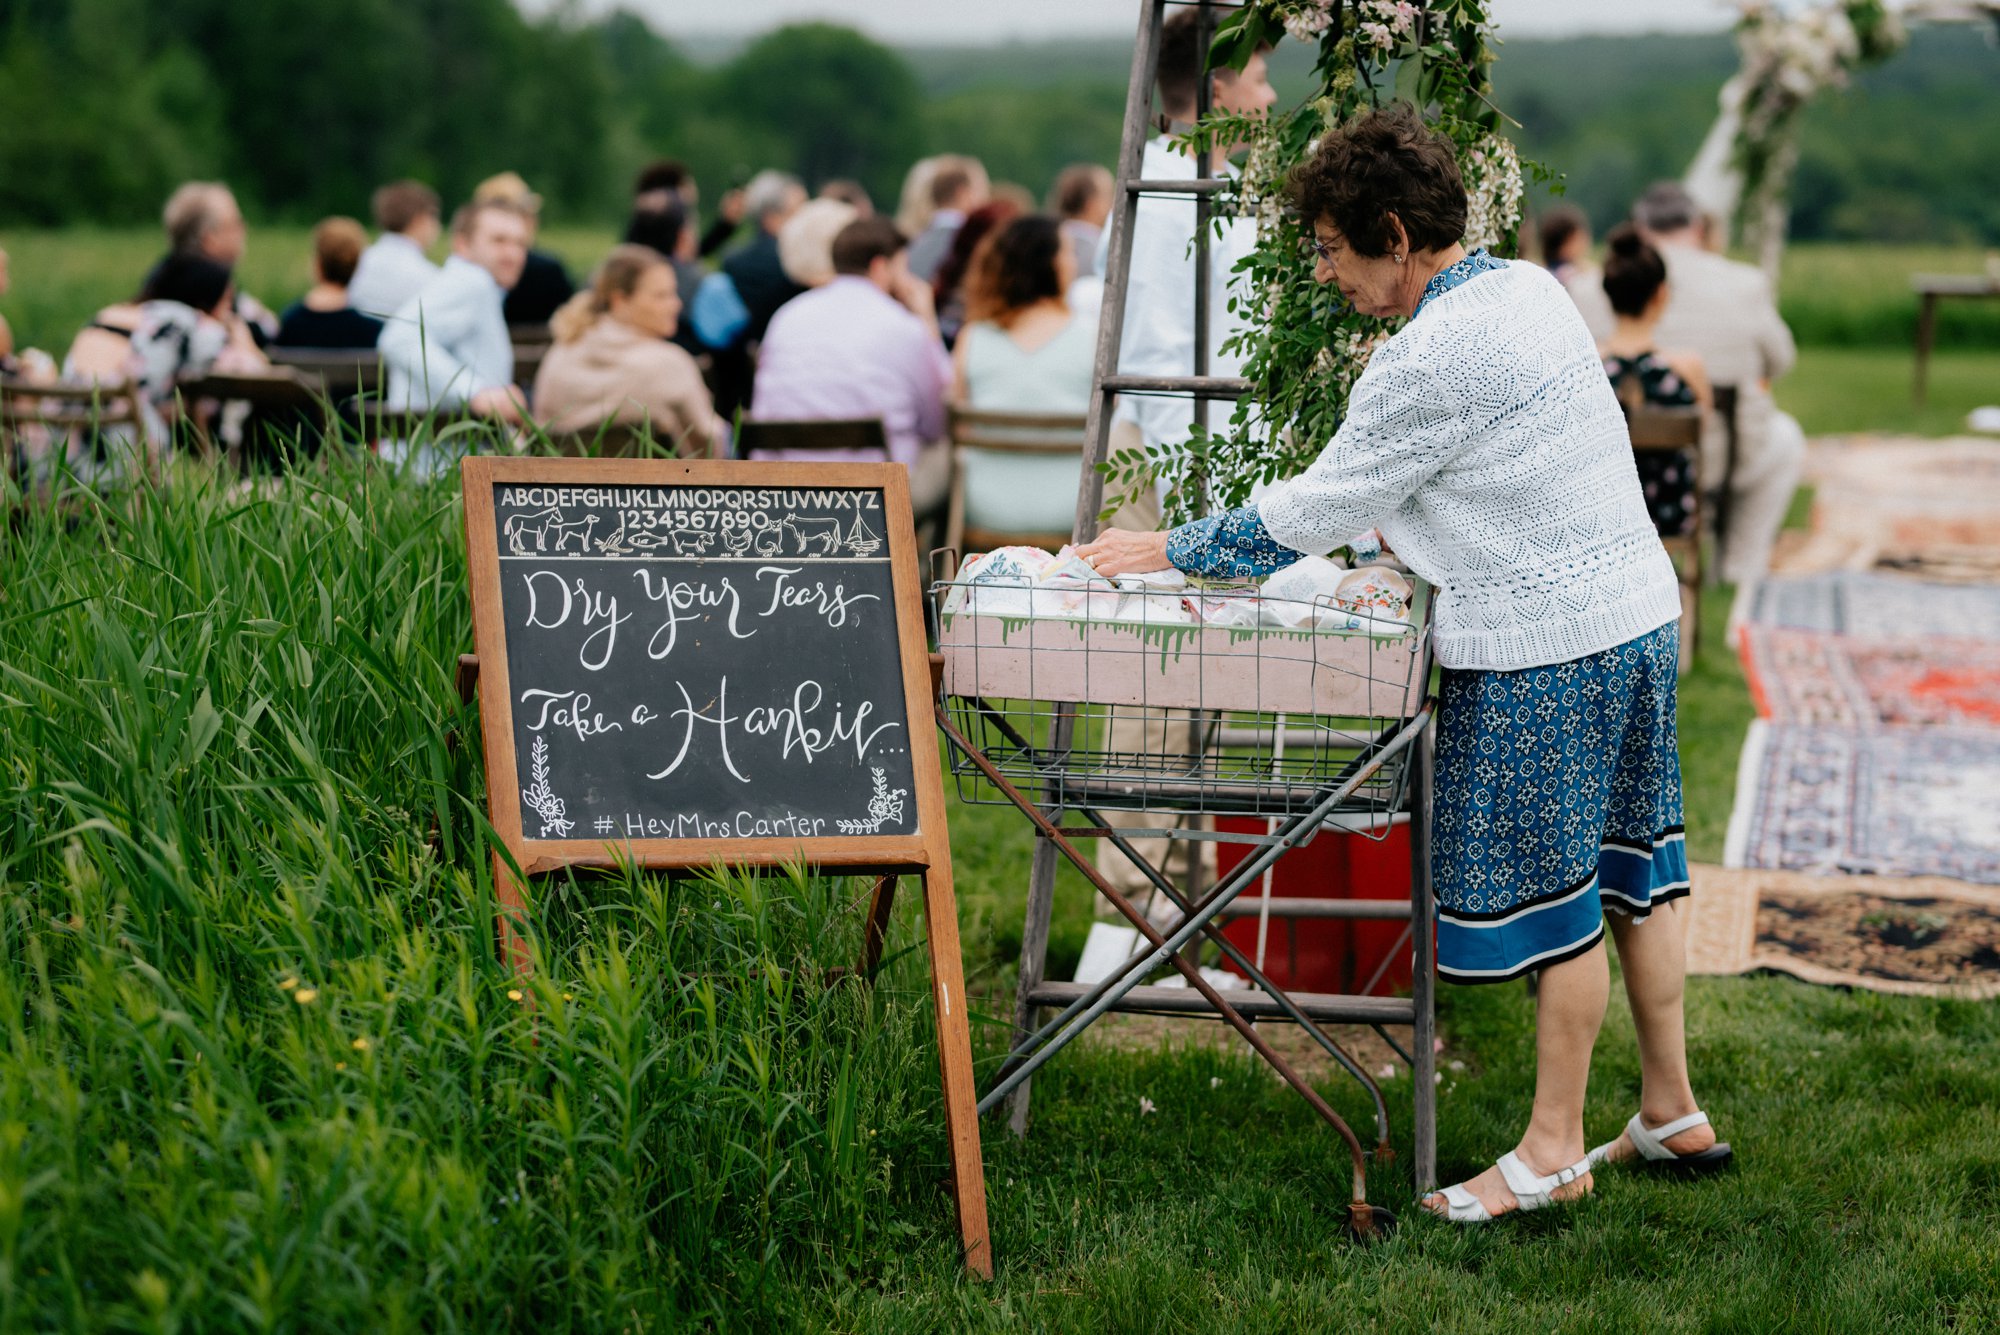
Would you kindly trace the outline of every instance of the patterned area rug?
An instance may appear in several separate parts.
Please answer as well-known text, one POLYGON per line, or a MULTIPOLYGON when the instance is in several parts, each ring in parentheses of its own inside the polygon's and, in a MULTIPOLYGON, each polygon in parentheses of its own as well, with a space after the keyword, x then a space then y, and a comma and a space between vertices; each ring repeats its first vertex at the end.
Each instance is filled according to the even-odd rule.
POLYGON ((1921 636, 1951 636, 2000 641, 2000 586, 1936 583, 1865 571, 1838 571, 1824 574, 1770 578, 1759 584, 1745 620, 1749 623, 1887 639, 1912 640, 1921 636))
POLYGON ((1727 866, 1833 874, 1850 873, 1897 876, 1938 875, 1985 884, 2000 882, 2000 729, 1904 727, 1853 728, 1759 722, 1752 723, 1742 758, 1724 860, 1727 866))
POLYGON ((1743 627, 1740 645, 1746 675, 1760 715, 1778 723, 1868 727, 1887 725, 2000 727, 2000 642, 1943 637, 1886 639, 1790 629, 1752 623, 1743 627))
POLYGON ((1700 865, 1692 868, 1694 891, 1689 900, 1688 971, 1692 974, 1731 975, 1762 969, 1778 970, 1813 983, 1853 986, 1890 993, 1982 999, 2000 996, 2000 891, 1934 878, 1898 881, 1885 878, 1833 880, 1783 872, 1735 871, 1700 865))

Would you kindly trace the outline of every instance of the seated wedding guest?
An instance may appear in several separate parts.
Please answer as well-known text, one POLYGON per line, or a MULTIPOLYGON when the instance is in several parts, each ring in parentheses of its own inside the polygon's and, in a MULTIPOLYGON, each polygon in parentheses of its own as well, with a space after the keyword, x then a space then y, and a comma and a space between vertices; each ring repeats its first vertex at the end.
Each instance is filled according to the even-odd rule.
POLYGON ((938 155, 917 160, 907 170, 900 189, 894 222, 906 237, 921 235, 929 225, 935 208, 931 201, 931 183, 944 155, 938 155))
POLYGON ((331 217, 320 222, 312 232, 315 285, 284 311, 274 345, 287 347, 333 349, 365 349, 377 346, 384 322, 351 306, 350 285, 367 241, 366 234, 359 222, 347 217, 331 217))
MULTIPOLYGON (((177 386, 213 371, 256 371, 268 365, 243 322, 235 314, 230 269, 196 255, 169 255, 152 269, 134 301, 104 309, 76 338, 63 365, 63 378, 100 383, 130 382, 136 390, 145 437, 155 456, 169 447, 178 413, 177 386)), ((79 442, 83 453, 72 452, 72 465, 88 475, 111 460, 114 433, 106 431, 96 440, 79 442)))
POLYGON ((966 317, 966 280, 975 254, 983 242, 997 230, 1022 212, 1014 201, 996 198, 974 210, 954 233, 951 247, 944 262, 938 267, 933 284, 933 301, 941 334, 947 347, 953 346, 966 317))
MULTIPOLYGON (((1727 518, 1720 563, 1721 579, 1738 584, 1761 579, 1797 486, 1806 451, 1805 435, 1796 420, 1776 407, 1770 383, 1790 370, 1797 356, 1792 335, 1778 312, 1769 283, 1759 268, 1728 259, 1703 247, 1702 212, 1680 184, 1666 181, 1650 187, 1634 206, 1632 221, 1665 263, 1670 295, 1655 335, 1663 347, 1685 350, 1699 357, 1713 384, 1736 388, 1735 444, 1727 518)), ((1600 285, 1595 293, 1570 288, 1595 337, 1607 338, 1616 321, 1600 285)), ((1719 482, 1727 439, 1723 425, 1711 416, 1702 444, 1703 474, 1719 482)))
MULTIPOLYGON (((648 197, 652 203, 636 205, 628 221, 623 238, 625 244, 646 246, 667 259, 674 270, 678 292, 684 304, 691 300, 708 275, 695 257, 696 246, 690 214, 678 194, 662 191, 648 197)), ((707 349, 689 318, 678 319, 673 341, 692 355, 699 355, 707 349)))
MULTIPOLYGON (((4 314, 0 314, 0 361, 7 361, 13 358, 14 352, 12 332, 5 319, 4 314)), ((5 249, 0 249, 0 299, 4 299, 9 292, 10 284, 9 257, 5 249)))
POLYGON ((758 229, 754 239, 725 258, 721 270, 730 280, 749 317, 743 336, 752 341, 760 340, 774 313, 804 289, 786 274, 778 250, 778 232, 806 200, 804 187, 793 175, 770 170, 758 173, 746 186, 746 213, 758 229))
POLYGON ((921 281, 932 282, 949 254, 954 237, 969 213, 986 203, 991 191, 984 167, 976 158, 950 154, 938 157, 930 178, 930 215, 924 229, 910 242, 909 271, 921 281))
MULTIPOLYGON (((698 183, 684 162, 662 158, 644 168, 635 182, 633 205, 635 212, 663 208, 670 196, 680 200, 691 230, 695 225, 699 201, 698 183)), ((744 215, 744 190, 732 189, 724 193, 719 202, 717 219, 700 236, 694 257, 704 258, 718 251, 732 238, 744 215)))
MULTIPOLYGON (((1083 415, 1090 404, 1097 322, 1070 309, 1065 296, 1075 278, 1073 252, 1054 217, 1031 214, 1008 223, 979 247, 967 283, 967 321, 954 348, 954 399, 963 406, 984 411, 1083 415)), ((999 452, 967 447, 959 451, 967 524, 979 528, 1023 532, 1068 532, 1072 527, 1082 464, 1080 449, 1076 456, 999 452)))
POLYGON ((698 368, 686 351, 671 342, 681 310, 674 270, 662 256, 648 247, 626 244, 614 248, 594 275, 591 284, 557 312, 550 325, 555 342, 542 364, 534 385, 534 411, 548 432, 590 434, 605 423, 645 423, 662 444, 678 442, 686 453, 711 455, 725 428, 713 411, 698 368))
POLYGON ((804 289, 822 287, 834 277, 831 250, 834 237, 859 215, 852 205, 837 200, 821 198, 805 203, 785 224, 778 234, 778 246, 781 263, 787 276, 804 289))
MULTIPOLYGON (((1628 222, 1610 233, 1601 283, 1615 317, 1613 332, 1598 344, 1607 374, 1622 396, 1635 393, 1641 402, 1659 406, 1709 408, 1712 404, 1710 386, 1698 355, 1660 350, 1656 335, 1670 296, 1665 266, 1659 254, 1628 222)), ((1692 450, 1649 450, 1635 454, 1640 481, 1655 528, 1664 537, 1690 533, 1695 512, 1695 461, 1692 450)))
POLYGON ((426 255, 442 232, 441 205, 436 191, 416 180, 401 180, 377 188, 370 201, 379 236, 362 254, 348 289, 348 303, 358 310, 380 318, 395 313, 440 270, 426 255))
MULTIPOLYGON (((387 322, 378 345, 387 374, 385 402, 391 408, 410 409, 469 407, 473 413, 502 422, 520 422, 524 395, 514 383, 514 353, 504 313, 505 292, 519 279, 527 252, 529 221, 519 209, 505 202, 470 202, 458 210, 451 227, 452 253, 439 273, 387 322)), ((451 461, 431 443, 412 453, 407 442, 382 442, 382 455, 397 463, 409 461, 421 476, 433 476, 451 461)))
POLYGON ((1059 218, 1062 232, 1079 277, 1087 277, 1096 274, 1096 254, 1112 203, 1114 179, 1107 169, 1095 163, 1076 163, 1064 168, 1057 178, 1051 191, 1050 207, 1059 218))
POLYGON ((776 420, 881 419, 892 459, 909 467, 912 507, 919 518, 941 509, 949 489, 950 454, 940 442, 944 427, 944 397, 953 372, 936 327, 930 288, 908 272, 905 239, 889 219, 876 216, 850 222, 836 237, 831 251, 836 278, 786 305, 773 320, 762 345, 750 418, 776 420))
MULTIPOLYGON (((232 271, 240 262, 247 246, 247 226, 233 193, 225 183, 197 181, 183 184, 169 197, 162 215, 171 254, 202 257, 232 271)), ((277 320, 268 308, 252 295, 237 290, 233 297, 234 311, 261 345, 276 334, 277 320)))
POLYGON ((503 172, 486 179, 474 189, 474 203, 496 202, 512 207, 526 220, 528 249, 518 281, 507 290, 504 308, 508 326, 546 325, 556 310, 571 298, 576 288, 562 262, 552 254, 534 248, 542 200, 516 172, 503 172))
POLYGON ((871 216, 875 211, 872 200, 864 186, 856 180, 845 178, 838 178, 824 182, 817 198, 842 202, 852 206, 857 216, 871 216))
POLYGON ((1574 205, 1560 204, 1551 207, 1540 215, 1537 226, 1541 262, 1557 280, 1568 286, 1574 281, 1594 281, 1596 276, 1590 264, 1591 238, 1587 216, 1574 205))

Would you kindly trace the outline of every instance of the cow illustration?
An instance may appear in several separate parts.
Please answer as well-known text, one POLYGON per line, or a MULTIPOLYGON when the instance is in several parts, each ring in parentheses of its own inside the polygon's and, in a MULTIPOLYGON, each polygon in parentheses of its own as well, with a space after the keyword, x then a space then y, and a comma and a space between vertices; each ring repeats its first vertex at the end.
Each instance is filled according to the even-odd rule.
POLYGON ((536 552, 552 551, 560 552, 569 541, 577 539, 580 550, 587 551, 590 532, 598 520, 594 514, 582 522, 565 522, 559 509, 552 507, 532 514, 517 514, 509 517, 503 527, 503 536, 507 539, 511 553, 515 555, 528 555, 530 540, 536 552))
POLYGON ((679 529, 671 531, 670 536, 673 551, 676 556, 698 555, 705 555, 714 544, 717 536, 715 532, 679 529))
POLYGON ((832 556, 838 552, 841 532, 839 518, 804 518, 788 515, 782 522, 783 526, 790 529, 798 548, 798 554, 803 556, 810 552, 814 544, 819 544, 819 555, 832 556))
POLYGON ((725 531, 722 536, 724 547, 731 556, 744 557, 750 555, 754 531, 746 527, 725 531))

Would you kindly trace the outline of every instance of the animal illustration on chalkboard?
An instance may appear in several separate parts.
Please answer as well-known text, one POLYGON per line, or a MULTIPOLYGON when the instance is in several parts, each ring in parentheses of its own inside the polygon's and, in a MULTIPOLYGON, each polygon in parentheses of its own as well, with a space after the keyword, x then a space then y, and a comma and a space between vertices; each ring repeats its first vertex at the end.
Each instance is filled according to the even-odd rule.
POLYGON ((831 556, 836 554, 841 537, 839 518, 804 518, 797 516, 787 516, 781 523, 791 531, 800 555, 809 554, 817 543, 819 556, 831 556))
POLYGON ((515 555, 529 555, 529 540, 536 552, 561 551, 574 538, 580 551, 588 551, 590 534, 597 522, 597 515, 592 515, 583 521, 565 521, 559 509, 552 507, 541 511, 510 516, 503 526, 503 536, 507 539, 511 553, 515 555))
POLYGON ((777 526, 772 526, 757 533, 754 544, 754 551, 757 556, 767 558, 776 557, 782 554, 783 546, 783 530, 777 526))
POLYGON ((901 788, 889 789, 885 769, 871 766, 874 789, 868 807, 868 818, 864 820, 836 820, 836 825, 844 835, 876 834, 886 824, 896 825, 902 823, 907 790, 901 788))
POLYGON ((670 536, 674 554, 679 556, 696 555, 706 555, 717 539, 716 532, 677 529, 671 531, 670 536))
POLYGON ((755 532, 748 527, 724 531, 722 541, 726 551, 732 556, 739 557, 749 556, 751 547, 755 532))
POLYGON ((623 555, 628 549, 625 545, 627 522, 625 515, 621 513, 620 521, 616 530, 609 537, 596 540, 596 545, 602 553, 609 555, 623 555))

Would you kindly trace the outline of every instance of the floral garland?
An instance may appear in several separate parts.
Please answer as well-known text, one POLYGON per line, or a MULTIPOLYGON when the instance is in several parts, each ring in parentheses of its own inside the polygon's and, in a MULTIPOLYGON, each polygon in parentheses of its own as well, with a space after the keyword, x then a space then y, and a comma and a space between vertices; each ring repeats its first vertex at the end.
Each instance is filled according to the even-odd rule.
POLYGON ((1317 45, 1316 92, 1291 109, 1256 118, 1211 114, 1180 141, 1189 149, 1247 143, 1249 151, 1232 193, 1219 197, 1217 215, 1256 218, 1258 245, 1231 277, 1229 305, 1242 327, 1222 348, 1241 357, 1251 388, 1226 425, 1155 453, 1123 452, 1106 463, 1111 494, 1130 494, 1150 472, 1168 482, 1167 517, 1174 524, 1247 501, 1253 487, 1300 473, 1331 440, 1372 351, 1396 326, 1343 308, 1332 290, 1315 282, 1305 229, 1285 204, 1284 183, 1293 166, 1309 157, 1319 136, 1368 109, 1402 98, 1422 107, 1429 124, 1453 140, 1468 194, 1467 247, 1485 246, 1500 254, 1514 254, 1522 215, 1522 163, 1498 129, 1501 116, 1489 100, 1491 20, 1484 0, 1254 0, 1219 22, 1211 40, 1211 67, 1242 68, 1256 51, 1286 35, 1317 45))
POLYGON ((1742 182, 1732 229, 1752 251, 1769 257, 1773 268, 1785 221, 1784 203, 1796 163, 1799 120, 1804 107, 1824 89, 1844 87, 1854 69, 1886 59, 1907 43, 1907 32, 1899 17, 1881 0, 1832 0, 1790 15, 1770 0, 1742 0, 1736 33, 1741 58, 1739 122, 1732 156, 1742 182))

